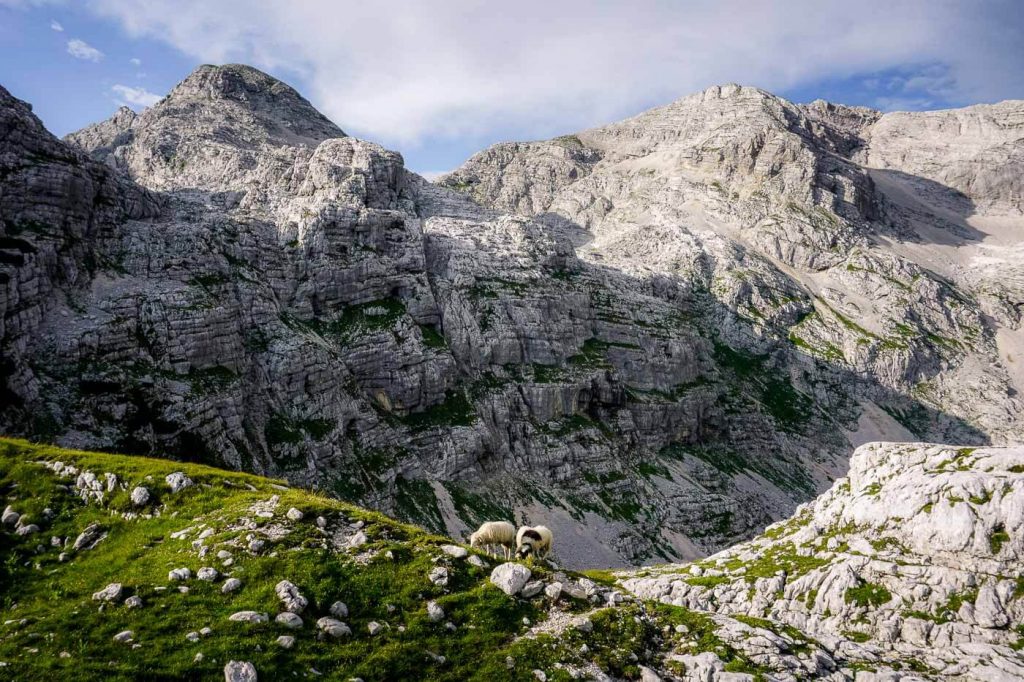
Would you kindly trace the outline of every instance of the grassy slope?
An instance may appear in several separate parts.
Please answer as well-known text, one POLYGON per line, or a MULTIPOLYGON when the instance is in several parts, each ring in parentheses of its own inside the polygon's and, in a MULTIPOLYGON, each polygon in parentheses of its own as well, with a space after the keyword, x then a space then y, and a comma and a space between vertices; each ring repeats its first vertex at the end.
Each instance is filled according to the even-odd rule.
MULTIPOLYGON (((0 677, 22 680, 66 679, 147 680, 221 679, 228 659, 253 661, 262 679, 302 679, 314 669, 326 679, 534 679, 532 669, 545 669, 550 680, 570 679, 554 662, 597 666, 616 675, 638 676, 634 651, 656 657, 673 643, 662 640, 664 627, 683 622, 706 638, 709 647, 719 646, 712 623, 703 615, 660 605, 634 605, 592 612, 593 632, 570 631, 557 637, 519 638, 528 626, 550 616, 546 599, 512 599, 488 583, 489 570, 446 557, 438 548, 449 540, 374 513, 259 477, 163 460, 72 451, 0 438, 0 505, 9 504, 43 528, 38 534, 22 537, 0 530, 0 663, 0 677), (85 503, 65 487, 75 480, 57 476, 37 462, 61 461, 100 475, 114 472, 126 486, 106 495, 103 503, 85 503), (291 580, 310 601, 302 630, 290 631, 272 621, 281 608, 273 587, 281 579, 291 580), (243 587, 229 595, 221 594, 222 577, 215 583, 188 580, 189 593, 179 593, 166 574, 175 567, 189 567, 194 574, 202 566, 212 566, 243 580, 243 587), (363 521, 370 542, 357 550, 336 551, 312 522, 318 515, 328 518, 331 528, 348 528, 348 522, 363 521), (320 640, 314 623, 336 599, 348 603, 353 636, 340 640, 320 640), (244 517, 266 526, 286 524, 289 534, 257 555, 245 551, 247 531, 230 528, 244 517), (57 560, 62 549, 50 545, 51 536, 74 538, 90 523, 99 522, 110 535, 93 549, 70 554, 67 562, 57 560), (92 601, 92 594, 115 581, 145 601, 140 609, 92 601), (160 510, 159 516, 126 518, 123 513, 132 509, 128 491, 143 484, 155 494, 148 511, 160 510), (215 529, 208 556, 200 558, 192 543, 198 528, 185 539, 172 539, 170 534, 203 523, 215 529), (228 621, 229 615, 242 609, 270 613, 271 622, 257 625, 228 621), (183 471, 197 484, 173 495, 163 478, 173 471, 183 471), (455 630, 427 621, 426 600, 437 599, 455 630), (249 506, 280 495, 274 519, 256 519, 249 506), (426 576, 440 561, 450 567, 448 588, 434 586, 426 576), (225 569, 214 555, 222 547, 231 550, 235 564, 225 569), (288 651, 274 644, 278 634, 295 635, 296 646, 288 651), (132 629, 137 647, 112 641, 114 634, 132 629), (193 644, 184 634, 209 626, 214 633, 193 644), (304 511, 305 519, 291 524, 282 517, 291 506, 304 511), (371 620, 388 624, 384 632, 371 638, 366 627, 371 620), (579 652, 582 643, 590 649, 584 658, 579 652), (446 657, 442 664, 426 651, 446 657), (55 513, 47 521, 44 507, 55 513)), ((558 610, 583 611, 593 607, 568 599, 558 610)), ((733 657, 733 669, 752 669, 742 657, 733 657)))

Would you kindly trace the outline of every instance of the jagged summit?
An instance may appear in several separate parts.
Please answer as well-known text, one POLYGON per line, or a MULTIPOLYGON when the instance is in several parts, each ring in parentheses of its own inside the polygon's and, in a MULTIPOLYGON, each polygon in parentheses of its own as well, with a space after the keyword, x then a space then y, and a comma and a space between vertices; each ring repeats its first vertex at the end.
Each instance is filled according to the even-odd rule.
POLYGON ((154 188, 201 187, 238 188, 238 178, 251 182, 271 171, 260 164, 274 154, 270 149, 314 148, 325 140, 346 137, 345 133, 316 109, 294 89, 273 77, 249 66, 232 64, 223 66, 204 65, 197 68, 158 103, 138 115, 120 109, 112 118, 68 135, 65 140, 93 156, 125 171, 135 179, 154 188))
POLYGON ((266 126, 272 137, 294 145, 303 138, 316 142, 335 137, 342 137, 346 134, 289 85, 253 67, 239 64, 229 64, 224 66, 206 65, 199 66, 186 78, 171 90, 166 99, 171 104, 207 102, 216 107, 222 107, 230 103, 248 111, 266 126))

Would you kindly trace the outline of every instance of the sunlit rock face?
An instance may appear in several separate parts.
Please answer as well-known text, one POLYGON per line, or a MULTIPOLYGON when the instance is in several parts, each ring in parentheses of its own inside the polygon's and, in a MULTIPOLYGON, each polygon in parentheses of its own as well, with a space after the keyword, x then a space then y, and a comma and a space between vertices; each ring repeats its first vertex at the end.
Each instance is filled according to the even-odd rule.
POLYGON ((931 114, 887 114, 818 102, 800 107, 753 88, 720 86, 619 123, 546 142, 498 145, 433 185, 404 168, 401 155, 346 135, 291 88, 248 66, 202 66, 157 104, 138 115, 125 110, 60 142, 47 133, 26 105, 0 90, 0 178, 3 383, 1 429, 68 445, 172 456, 281 476, 455 534, 490 519, 543 522, 556 532, 556 554, 569 566, 621 565, 703 556, 784 517, 844 473, 854 445, 879 438, 972 444, 1019 439, 1019 279, 1014 231, 1022 223, 1015 176, 994 171, 985 159, 1019 160, 1021 144, 1003 129, 1021 117, 1021 102, 943 114, 972 120, 958 136, 931 114))

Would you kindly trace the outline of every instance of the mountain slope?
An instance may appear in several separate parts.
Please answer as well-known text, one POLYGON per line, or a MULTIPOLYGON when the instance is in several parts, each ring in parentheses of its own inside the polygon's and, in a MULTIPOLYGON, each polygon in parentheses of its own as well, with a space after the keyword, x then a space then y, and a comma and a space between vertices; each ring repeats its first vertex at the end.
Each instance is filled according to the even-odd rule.
POLYGON ((962 448, 925 444, 876 443, 863 446, 852 457, 850 474, 812 504, 802 506, 790 520, 769 527, 762 536, 691 565, 641 570, 621 583, 639 596, 716 613, 767 618, 796 627, 848 656, 906 666, 930 679, 1014 680, 1024 675, 1024 574, 1022 570, 1024 511, 1024 448, 962 448))
POLYGON ((0 566, 0 675, 14 679, 218 679, 227 665, 251 664, 260 679, 322 677, 326 679, 633 680, 729 681, 1012 680, 1024 675, 1024 578, 1020 562, 1024 521, 1024 452, 1019 448, 969 449, 927 444, 869 444, 854 453, 850 476, 760 537, 692 565, 665 565, 613 576, 601 570, 584 576, 530 563, 530 583, 501 590, 490 579, 510 566, 377 514, 268 479, 193 464, 75 451, 0 438, 0 545, 7 560, 0 566))
POLYGON ((565 562, 578 566, 616 566, 699 557, 751 535, 819 492, 844 471, 852 446, 878 437, 976 443, 1014 438, 1019 406, 1004 359, 1016 338, 1008 327, 994 327, 969 293, 873 242, 907 232, 893 217, 898 210, 855 158, 878 114, 819 103, 801 108, 754 89, 721 88, 578 137, 492 149, 500 169, 438 187, 405 170, 400 155, 345 135, 289 87, 247 66, 201 66, 158 104, 137 116, 124 112, 59 142, 47 133, 25 105, 1 90, 0 177, 3 386, 0 430, 63 445, 165 456, 277 476, 459 536, 485 518, 548 522, 558 533, 565 562), (107 182, 117 192, 82 191, 107 182))
MULTIPOLYGON (((744 625, 679 608, 639 603, 587 578, 532 565, 531 597, 506 593, 490 582, 494 560, 374 513, 258 477, 162 460, 73 451, 0 439, 0 493, 5 509, 0 537, 6 559, 0 570, 0 673, 5 679, 164 680, 219 678, 230 661, 252 664, 260 679, 323 676, 327 679, 534 680, 539 669, 551 680, 612 676, 635 678, 680 642, 700 637, 700 647, 714 648, 729 660, 729 670, 771 672, 717 636, 720 631, 742 640, 744 625)), ((800 647, 818 647, 793 634, 800 647)))

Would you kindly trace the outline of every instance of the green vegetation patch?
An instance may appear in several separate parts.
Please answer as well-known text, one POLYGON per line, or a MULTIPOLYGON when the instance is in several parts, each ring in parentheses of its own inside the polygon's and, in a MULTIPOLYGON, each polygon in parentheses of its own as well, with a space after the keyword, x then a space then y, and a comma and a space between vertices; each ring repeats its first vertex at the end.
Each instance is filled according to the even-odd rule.
POLYGON ((848 588, 844 594, 844 600, 847 604, 852 603, 862 607, 878 607, 891 601, 892 596, 888 589, 881 585, 867 582, 863 582, 856 587, 848 588))

